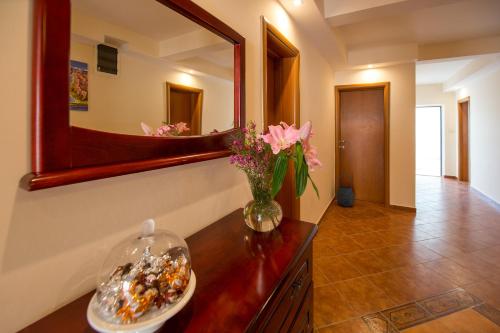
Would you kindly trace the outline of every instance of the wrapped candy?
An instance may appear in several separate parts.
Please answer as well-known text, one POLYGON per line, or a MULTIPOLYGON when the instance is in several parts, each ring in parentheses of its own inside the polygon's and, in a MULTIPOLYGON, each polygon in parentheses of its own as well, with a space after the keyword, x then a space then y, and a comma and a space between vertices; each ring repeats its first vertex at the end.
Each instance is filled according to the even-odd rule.
POLYGON ((148 318, 176 303, 182 298, 190 280, 191 268, 189 252, 186 243, 181 238, 167 231, 154 231, 154 222, 147 221, 142 234, 126 240, 117 245, 111 252, 104 264, 98 281, 96 309, 99 316, 107 322, 125 324, 148 318))

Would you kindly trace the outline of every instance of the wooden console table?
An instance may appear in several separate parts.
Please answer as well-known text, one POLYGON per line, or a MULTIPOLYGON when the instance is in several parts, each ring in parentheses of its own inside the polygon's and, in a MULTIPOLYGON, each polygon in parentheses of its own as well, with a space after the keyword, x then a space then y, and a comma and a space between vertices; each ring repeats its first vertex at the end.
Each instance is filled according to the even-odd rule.
MULTIPOLYGON (((312 275, 312 240, 317 231, 317 225, 284 218, 278 229, 272 232, 264 234, 253 232, 244 224, 241 208, 186 239, 190 249, 192 260, 192 266, 197 278, 197 285, 194 295, 186 307, 163 326, 160 332, 298 332, 313 332, 312 303, 313 296, 312 275)), ((91 292, 25 328, 20 332, 94 332, 87 322, 86 315, 87 306, 93 293, 91 292)))

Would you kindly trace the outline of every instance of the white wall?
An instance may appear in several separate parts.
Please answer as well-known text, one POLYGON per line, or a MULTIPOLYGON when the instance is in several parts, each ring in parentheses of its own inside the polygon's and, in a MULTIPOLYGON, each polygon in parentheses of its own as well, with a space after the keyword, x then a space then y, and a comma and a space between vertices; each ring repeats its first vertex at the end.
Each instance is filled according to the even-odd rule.
MULTIPOLYGON (((0 38, 3 42, 3 50, 0 54, 0 96, 2 107, 0 126, 1 137, 0 148, 5 157, 2 161, 0 176, 0 293, 2 332, 16 331, 94 288, 97 270, 110 247, 125 236, 137 230, 139 222, 149 217, 155 218, 161 227, 170 229, 185 237, 191 234, 246 203, 250 194, 244 175, 229 164, 227 159, 222 159, 55 188, 29 193, 19 188, 19 179, 30 170, 30 68, 31 0, 5 0, 0 2, 0 38)), ((265 15, 301 50, 301 111, 302 121, 309 119, 313 121, 319 153, 325 166, 313 174, 321 193, 321 199, 317 200, 309 187, 301 202, 302 219, 317 221, 333 196, 333 152, 331 144, 334 139, 333 75, 327 63, 295 26, 276 1, 268 0, 231 0, 223 3, 219 0, 196 0, 200 5, 220 18, 244 36, 247 41, 247 103, 247 118, 262 123, 261 63, 261 38, 260 15, 265 15)))
POLYGON ((220 131, 228 130, 233 127, 234 113, 233 82, 213 77, 193 75, 175 70, 163 61, 124 52, 120 52, 119 63, 119 76, 113 76, 96 72, 96 53, 95 46, 78 42, 73 40, 71 47, 71 59, 84 62, 89 65, 89 110, 85 112, 79 111, 70 111, 71 124, 76 126, 110 132, 138 135, 144 134, 139 123, 144 122, 154 128, 161 126, 166 119, 166 81, 203 89, 202 134, 207 134, 216 129, 220 131))
POLYGON ((200 5, 236 30, 246 38, 246 82, 247 120, 255 120, 259 126, 263 123, 262 102, 262 60, 261 27, 260 16, 263 15, 283 33, 300 51, 301 62, 300 75, 300 101, 301 105, 300 114, 302 123, 308 120, 312 120, 315 137, 312 142, 318 149, 320 159, 324 166, 313 173, 312 177, 319 187, 320 197, 319 201, 310 185, 301 199, 301 219, 317 223, 334 196, 334 151, 331 144, 334 139, 334 113, 333 74, 328 63, 310 42, 308 37, 298 30, 293 22, 277 1, 271 0, 238 0, 224 1, 222 6, 220 0, 194 0, 200 5), (234 13, 246 13, 241 15, 234 13))
POLYGON ((457 104, 455 98, 455 94, 451 92, 443 92, 442 84, 431 84, 427 85, 417 85, 416 90, 416 106, 441 106, 443 115, 443 133, 444 149, 443 153, 444 175, 451 176, 457 176, 457 133, 456 129, 457 115, 457 104))
POLYGON ((335 72, 335 85, 383 82, 390 82, 390 204, 415 208, 415 63, 398 65, 371 69, 344 71, 335 72))
POLYGON ((500 203, 500 134, 499 128, 500 122, 500 96, 499 92, 500 82, 500 69, 496 71, 466 84, 464 88, 458 90, 456 95, 457 100, 466 97, 470 96, 470 123, 469 128, 470 132, 469 136, 470 154, 470 185, 498 203, 500 203))

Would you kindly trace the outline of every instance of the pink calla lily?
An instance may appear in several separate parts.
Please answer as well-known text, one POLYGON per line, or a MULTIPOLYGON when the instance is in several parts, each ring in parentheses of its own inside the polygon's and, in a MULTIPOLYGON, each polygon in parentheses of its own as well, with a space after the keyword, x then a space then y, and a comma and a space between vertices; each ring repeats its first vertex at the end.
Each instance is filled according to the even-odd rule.
POLYGON ((178 122, 180 123, 175 124, 176 130, 180 133, 191 130, 187 127, 187 123, 183 122, 178 122))
POLYGON ((309 141, 305 141, 302 143, 303 147, 304 155, 306 162, 308 166, 311 171, 314 171, 315 168, 318 167, 322 166, 322 164, 318 158, 317 148, 309 143, 309 141))
POLYGON ((301 126, 299 130, 300 134, 300 138, 303 142, 305 140, 309 140, 309 139, 311 135, 312 123, 309 121, 306 122, 306 123, 301 126))
POLYGON ((300 127, 299 131, 305 159, 307 164, 311 171, 314 171, 314 168, 322 165, 317 156, 318 156, 316 147, 310 144, 310 139, 312 135, 312 124, 309 120, 305 124, 300 127))
POLYGON ((293 145, 300 140, 300 135, 298 130, 293 126, 289 126, 285 128, 281 125, 276 126, 270 125, 268 134, 262 135, 263 140, 270 145, 272 150, 274 154, 278 154, 281 151, 289 148, 293 145))

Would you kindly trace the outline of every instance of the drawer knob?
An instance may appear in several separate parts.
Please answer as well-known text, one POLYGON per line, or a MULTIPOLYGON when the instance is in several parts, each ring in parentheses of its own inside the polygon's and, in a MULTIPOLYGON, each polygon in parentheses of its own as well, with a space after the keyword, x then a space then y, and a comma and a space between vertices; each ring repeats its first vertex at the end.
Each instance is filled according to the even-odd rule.
POLYGON ((296 292, 300 290, 302 286, 303 282, 303 278, 301 276, 301 278, 293 282, 292 287, 292 292, 291 297, 293 298, 295 296, 296 292))
POLYGON ((302 278, 298 280, 293 283, 293 287, 297 289, 300 289, 302 285, 303 281, 302 282, 302 278))

